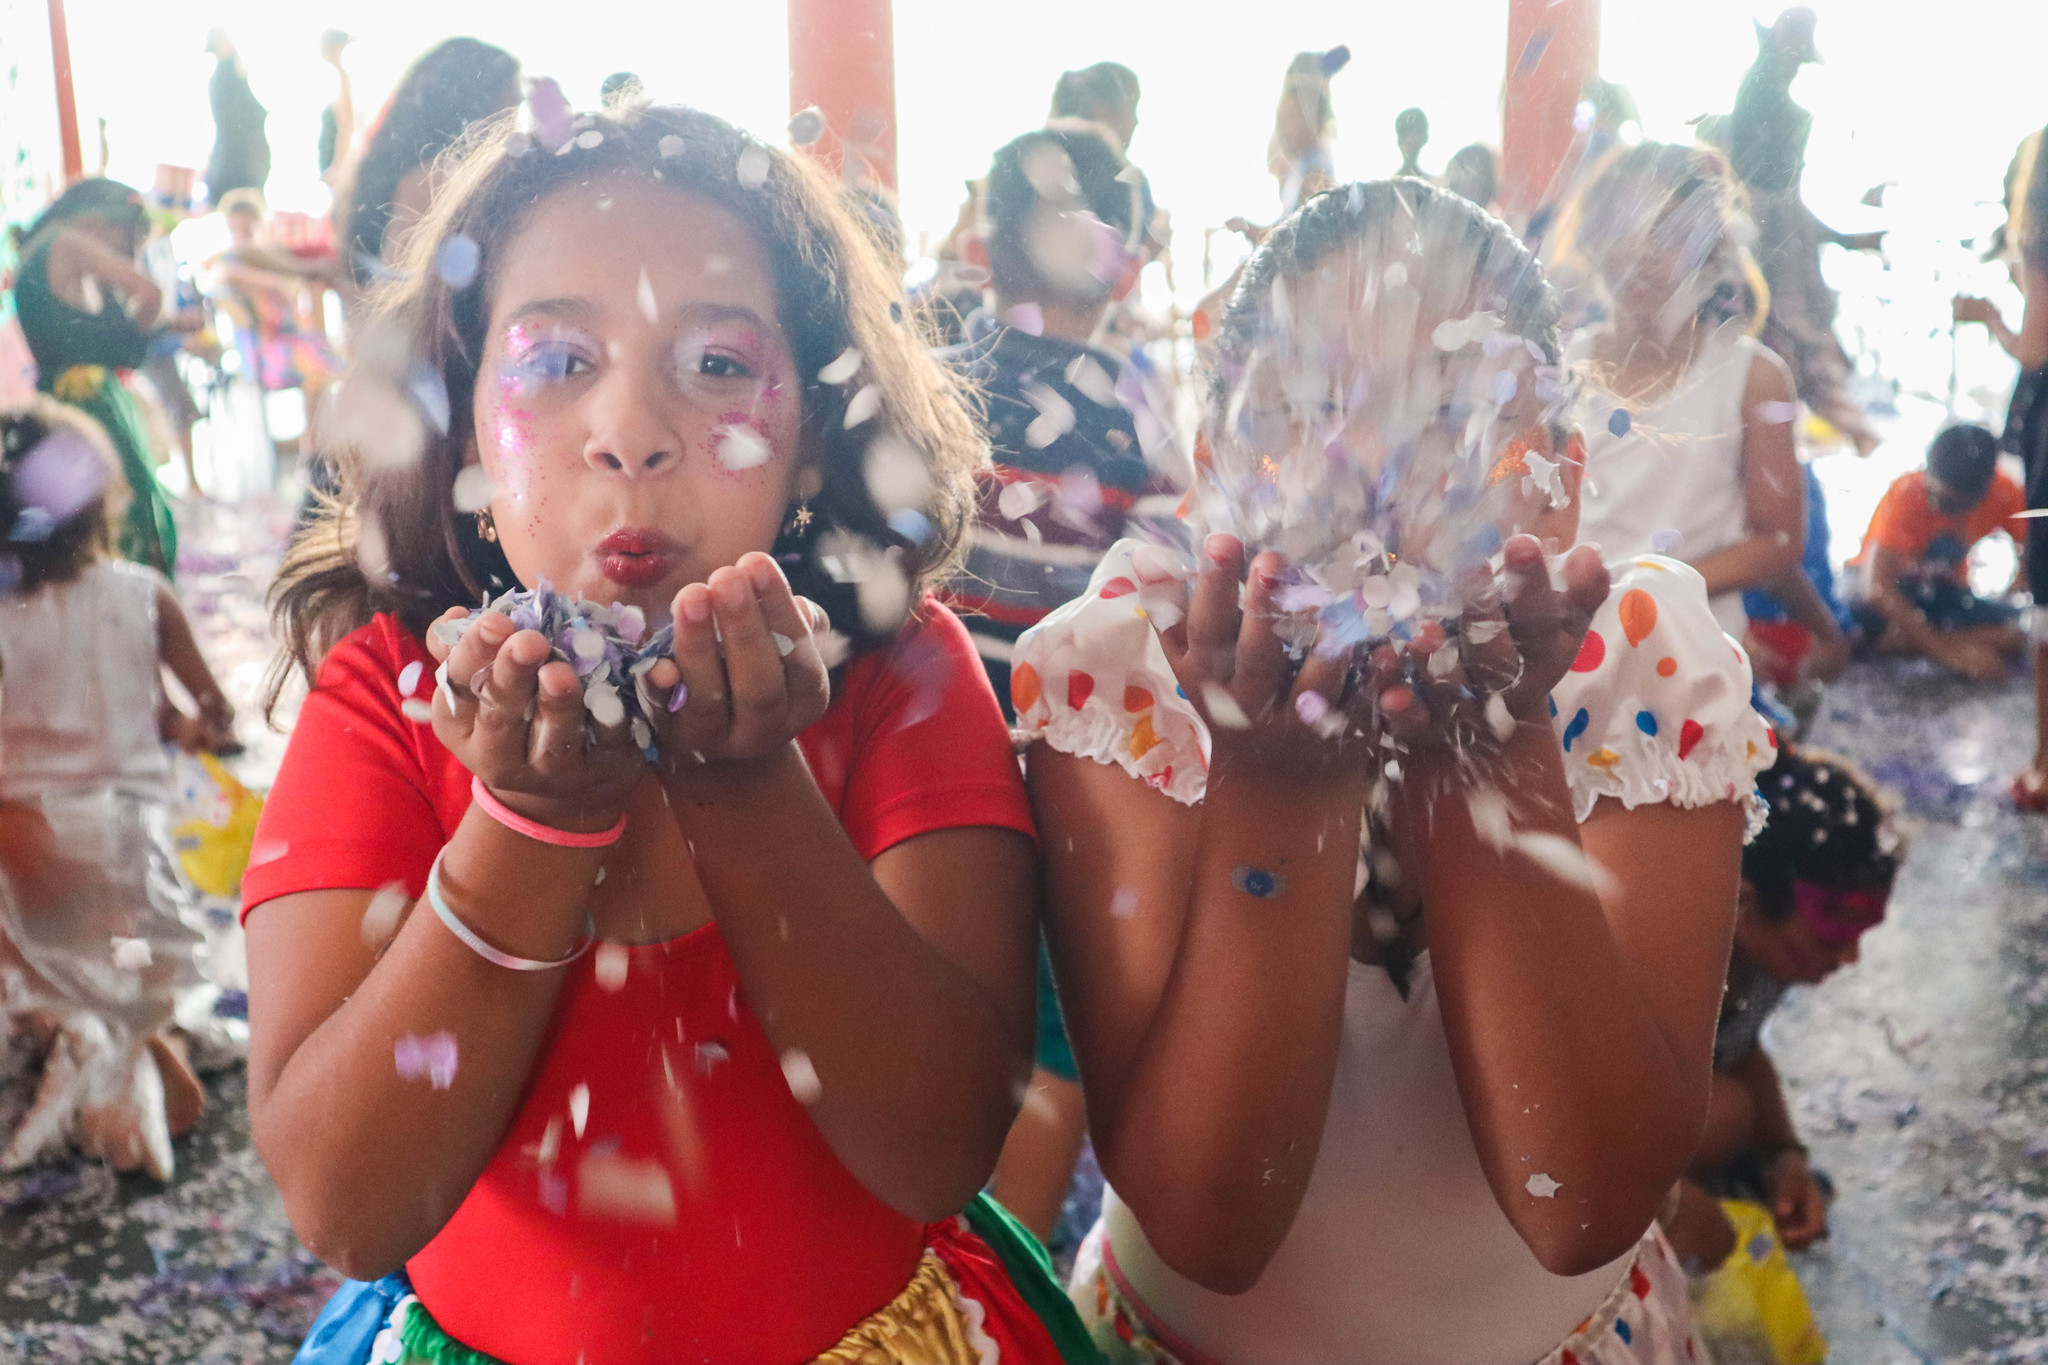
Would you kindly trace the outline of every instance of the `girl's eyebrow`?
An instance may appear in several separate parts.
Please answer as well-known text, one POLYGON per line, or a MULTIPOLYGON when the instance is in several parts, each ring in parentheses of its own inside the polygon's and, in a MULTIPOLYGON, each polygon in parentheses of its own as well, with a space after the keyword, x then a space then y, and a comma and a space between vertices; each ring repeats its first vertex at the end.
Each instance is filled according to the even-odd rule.
POLYGON ((683 321, 699 324, 733 321, 748 325, 764 333, 781 333, 779 324, 763 319, 751 309, 741 305, 709 303, 686 303, 676 310, 683 321))
POLYGON ((588 300, 566 297, 536 299, 523 304, 506 315, 500 322, 500 328, 538 319, 565 321, 588 321, 597 311, 588 300))

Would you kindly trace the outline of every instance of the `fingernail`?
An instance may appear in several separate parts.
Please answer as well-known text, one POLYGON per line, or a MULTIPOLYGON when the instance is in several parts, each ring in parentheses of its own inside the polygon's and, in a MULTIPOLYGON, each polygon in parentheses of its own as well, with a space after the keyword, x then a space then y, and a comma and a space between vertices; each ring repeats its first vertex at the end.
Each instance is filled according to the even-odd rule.
POLYGON ((1211 561, 1220 565, 1232 562, 1241 551, 1241 543, 1236 537, 1222 533, 1208 535, 1204 543, 1204 550, 1211 561))
POLYGON ((772 559, 764 555, 755 557, 746 567, 745 571, 758 593, 772 591, 781 575, 779 570, 772 559))
POLYGON ((712 614, 712 606, 708 589, 695 592, 685 589, 681 598, 682 612, 691 623, 701 624, 709 620, 712 614))

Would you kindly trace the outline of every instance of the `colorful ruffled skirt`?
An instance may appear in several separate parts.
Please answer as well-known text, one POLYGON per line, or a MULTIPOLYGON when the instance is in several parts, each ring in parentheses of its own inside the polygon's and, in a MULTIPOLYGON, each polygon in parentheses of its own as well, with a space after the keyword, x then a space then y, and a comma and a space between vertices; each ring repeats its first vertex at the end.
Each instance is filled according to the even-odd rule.
MULTIPOLYGON (((818 1365, 1092 1365, 1102 1359, 1054 1278, 1044 1248, 984 1194, 958 1216, 928 1228, 926 1249, 909 1283, 887 1304, 849 1329, 837 1343, 814 1359, 818 1365)), ((402 1272, 374 1282, 348 1281, 324 1309, 293 1365, 508 1365, 455 1340, 432 1319, 402 1272)))

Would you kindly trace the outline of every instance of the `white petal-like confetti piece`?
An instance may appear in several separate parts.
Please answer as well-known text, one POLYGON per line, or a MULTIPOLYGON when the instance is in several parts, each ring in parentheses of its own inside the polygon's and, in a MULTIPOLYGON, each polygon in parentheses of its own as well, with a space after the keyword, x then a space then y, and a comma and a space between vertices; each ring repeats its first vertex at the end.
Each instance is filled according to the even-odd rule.
POLYGON ((625 945, 607 942, 599 945, 593 956, 593 973, 596 984, 607 993, 614 993, 623 987, 627 979, 630 963, 630 954, 625 945))
POLYGON ((818 371, 818 382, 833 386, 840 386, 850 381, 858 372, 863 361, 862 353, 856 348, 848 347, 837 357, 818 371))
POLYGON ((583 149, 594 149, 604 141, 604 134, 599 130, 593 128, 585 130, 577 135, 574 140, 574 145, 583 149))
POLYGON ((858 391, 847 404, 843 424, 845 429, 852 430, 874 417, 880 410, 882 394, 876 385, 867 385, 858 391))
POLYGON ((572 1128, 575 1136, 580 1139, 584 1132, 588 1117, 590 1102, 590 1093, 587 1083, 580 1083, 571 1090, 568 1100, 572 1128))
POLYGON ((409 1081, 426 1079, 434 1090, 445 1090, 450 1088, 457 1073, 459 1056, 456 1036, 451 1032, 442 1031, 422 1036, 408 1034, 397 1039, 394 1048, 394 1059, 397 1072, 401 1079, 409 1081))
POLYGON ((999 513, 1008 520, 1020 520, 1034 512, 1044 503, 1046 496, 1045 490, 1038 484, 1021 479, 1004 486, 998 496, 997 503, 999 513))
POLYGON ((392 939, 411 899, 404 884, 394 881, 383 886, 372 896, 361 922, 361 933, 364 943, 374 949, 380 949, 392 939))
POLYGON ((408 698, 400 703, 401 714, 407 719, 419 724, 428 724, 432 722, 433 712, 430 702, 417 698, 408 698))
POLYGON ((1229 729, 1248 729, 1251 722, 1230 691, 1213 682, 1203 684, 1202 690, 1203 700, 1211 721, 1218 727, 1229 729))
POLYGON ((770 169, 769 153, 763 148, 750 145, 740 152, 735 162, 735 176, 741 187, 750 190, 758 190, 764 184, 770 169))
POLYGON ((1516 728, 1516 723, 1503 697, 1496 693, 1488 698, 1485 708, 1485 717, 1490 729, 1498 740, 1504 742, 1512 736, 1516 728))
POLYGON ((774 452, 764 435, 748 425, 733 423, 717 427, 713 434, 715 456, 719 464, 727 470, 737 472, 755 468, 768 462, 774 452))
POLYGON ((410 696, 417 688, 424 671, 423 661, 415 660, 408 663, 400 670, 397 680, 398 689, 402 696, 410 696))
POLYGON ((453 500, 455 508, 460 514, 475 514, 489 507, 496 493, 495 486, 488 473, 481 465, 467 465, 457 474, 453 487, 453 500))
POLYGON ((1531 1176, 1526 1183, 1525 1187, 1528 1193, 1535 1197, 1546 1199, 1554 1198, 1556 1194, 1563 1186, 1545 1173, 1538 1173, 1531 1176))
POLYGON ((1136 914, 1139 900, 1138 893, 1131 888, 1120 888, 1113 895, 1110 907, 1112 915, 1118 918, 1130 918, 1136 914))
POLYGON ((674 134, 667 134, 660 139, 657 145, 659 155, 664 158, 671 158, 683 156, 687 145, 682 137, 674 134))
POLYGON ((116 936, 111 941, 113 960, 117 968, 128 971, 139 971, 150 966, 153 958, 150 942, 144 938, 127 938, 116 936))
POLYGON ((791 1048, 782 1054, 781 1067, 791 1093, 801 1104, 809 1105, 816 1102, 822 1095, 822 1085, 814 1066, 807 1054, 800 1049, 791 1048))
POLYGON ((789 636, 771 630, 770 634, 779 656, 786 657, 792 653, 796 646, 795 641, 789 636))

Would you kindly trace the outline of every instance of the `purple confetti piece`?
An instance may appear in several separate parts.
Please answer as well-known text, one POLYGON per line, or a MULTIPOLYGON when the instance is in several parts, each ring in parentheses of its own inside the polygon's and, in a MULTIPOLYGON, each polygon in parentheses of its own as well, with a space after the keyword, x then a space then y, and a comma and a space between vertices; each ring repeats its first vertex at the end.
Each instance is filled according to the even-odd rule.
POLYGON ((458 1064, 458 1049, 456 1037, 452 1032, 443 1031, 423 1036, 409 1034, 397 1039, 394 1050, 395 1066, 401 1079, 409 1081, 427 1079, 434 1090, 446 1090, 452 1086, 458 1064))
POLYGON ((571 117, 569 105, 559 86, 551 77, 535 77, 529 84, 527 102, 533 118, 536 138, 547 151, 555 151, 568 144, 572 136, 571 117))
POLYGON ((679 681, 675 686, 667 703, 667 710, 672 714, 680 711, 687 702, 689 694, 689 690, 686 683, 679 681))

